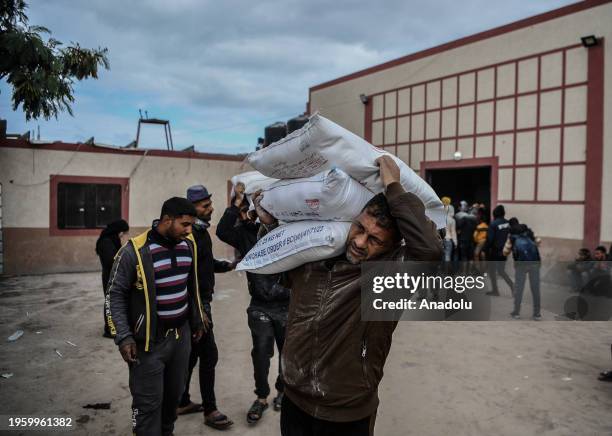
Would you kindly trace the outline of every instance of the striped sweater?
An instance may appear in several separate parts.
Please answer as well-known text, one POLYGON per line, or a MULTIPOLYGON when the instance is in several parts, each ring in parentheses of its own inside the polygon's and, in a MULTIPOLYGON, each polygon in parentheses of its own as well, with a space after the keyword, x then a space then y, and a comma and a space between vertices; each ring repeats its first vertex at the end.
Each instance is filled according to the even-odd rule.
POLYGON ((163 329, 168 329, 182 326, 189 316, 189 299, 187 287, 193 261, 191 251, 186 241, 182 241, 175 245, 159 234, 156 230, 152 230, 149 247, 153 262, 155 279, 157 314, 163 329))

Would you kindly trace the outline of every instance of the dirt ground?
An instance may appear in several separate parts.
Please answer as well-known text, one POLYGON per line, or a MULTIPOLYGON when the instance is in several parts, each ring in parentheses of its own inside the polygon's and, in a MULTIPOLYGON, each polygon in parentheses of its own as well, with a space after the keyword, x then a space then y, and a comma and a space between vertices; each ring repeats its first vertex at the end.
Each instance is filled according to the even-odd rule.
MULTIPOLYGON (((381 401, 376 428, 376 435, 466 436, 485 435, 612 435, 612 384, 596 381, 599 371, 612 366, 610 360, 611 324, 607 322, 508 321, 504 322, 401 322, 397 328, 380 390, 381 401)), ((0 373, 14 373, 10 379, 0 378, 0 415, 67 415, 78 421, 72 435, 130 435, 130 395, 127 382, 127 369, 112 341, 102 338, 102 294, 98 272, 8 278, 0 279, 0 373), (110 410, 83 409, 84 404, 111 402, 110 410), (26 333, 14 343, 6 340, 18 328, 26 333)), ((254 399, 250 339, 245 310, 249 299, 243 273, 219 274, 213 312, 220 359, 217 369, 217 396, 220 409, 236 422, 227 435, 279 435, 279 414, 269 409, 259 424, 251 428, 245 421, 246 410, 254 399)), ((201 415, 178 418, 175 435, 210 435, 218 432, 203 425, 201 415)), ((497 302, 509 311, 511 304, 510 297, 500 297, 497 302)), ((199 399, 197 371, 192 382, 192 391, 199 399)), ((277 370, 275 358, 272 375, 277 370)))

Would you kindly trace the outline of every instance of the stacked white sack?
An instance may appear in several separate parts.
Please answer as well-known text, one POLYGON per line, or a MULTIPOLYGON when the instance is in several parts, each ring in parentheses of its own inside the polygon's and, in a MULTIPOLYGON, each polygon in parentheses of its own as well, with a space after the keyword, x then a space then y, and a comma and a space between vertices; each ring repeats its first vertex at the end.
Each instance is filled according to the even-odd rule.
POLYGON ((263 190, 263 198, 261 204, 263 208, 276 218, 285 222, 307 220, 340 221, 351 221, 357 216, 368 201, 374 196, 372 192, 337 167, 308 178, 292 179, 286 179, 275 182, 263 190))
POLYGON ((299 221, 279 226, 258 241, 237 266, 236 271, 244 270, 260 274, 275 274, 291 270, 306 263, 331 258, 343 253, 351 224, 346 222, 320 221, 299 221))
POLYGON ((335 167, 339 168, 374 192, 381 192, 383 187, 379 174, 379 169, 375 160, 384 155, 391 156, 399 166, 401 173, 401 183, 406 190, 415 194, 424 204, 427 216, 440 228, 446 227, 446 219, 443 205, 434 190, 400 159, 383 150, 377 148, 358 136, 318 114, 310 117, 309 124, 265 148, 249 154, 247 159, 251 166, 266 176, 282 179, 310 177, 318 173, 335 167))
POLYGON ((260 189, 264 189, 279 180, 265 176, 258 171, 250 171, 236 175, 231 178, 231 182, 234 189, 238 182, 242 182, 245 186, 245 194, 251 194, 255 192, 260 189))

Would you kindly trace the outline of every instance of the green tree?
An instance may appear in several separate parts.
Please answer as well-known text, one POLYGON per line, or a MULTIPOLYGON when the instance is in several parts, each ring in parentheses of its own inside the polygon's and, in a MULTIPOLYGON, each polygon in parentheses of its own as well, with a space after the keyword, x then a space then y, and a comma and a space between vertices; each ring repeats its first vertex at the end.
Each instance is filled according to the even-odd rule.
POLYGON ((51 37, 50 29, 40 26, 29 26, 26 13, 27 3, 22 0, 0 0, 0 80, 5 80, 12 88, 12 106, 15 111, 21 104, 27 120, 36 119, 42 116, 46 119, 57 118, 58 113, 65 110, 72 115, 71 105, 74 101, 73 84, 77 81, 89 78, 98 78, 98 66, 108 69, 107 48, 89 49, 82 48, 77 42, 64 47, 61 42, 51 37), (47 34, 46 40, 40 35, 47 34))

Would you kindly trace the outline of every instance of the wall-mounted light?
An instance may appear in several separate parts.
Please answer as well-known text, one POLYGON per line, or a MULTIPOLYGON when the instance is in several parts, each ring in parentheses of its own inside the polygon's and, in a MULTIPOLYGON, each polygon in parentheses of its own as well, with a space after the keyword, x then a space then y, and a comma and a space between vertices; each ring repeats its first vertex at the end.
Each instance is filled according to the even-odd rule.
POLYGON ((462 155, 461 151, 455 151, 453 157, 455 161, 460 161, 462 159, 462 155))
POLYGON ((596 36, 592 35, 588 35, 580 38, 582 44, 585 48, 589 48, 598 45, 598 40, 596 36))
POLYGON ((369 98, 368 96, 364 94, 360 94, 359 97, 361 101, 364 105, 368 104, 369 100, 369 98))

